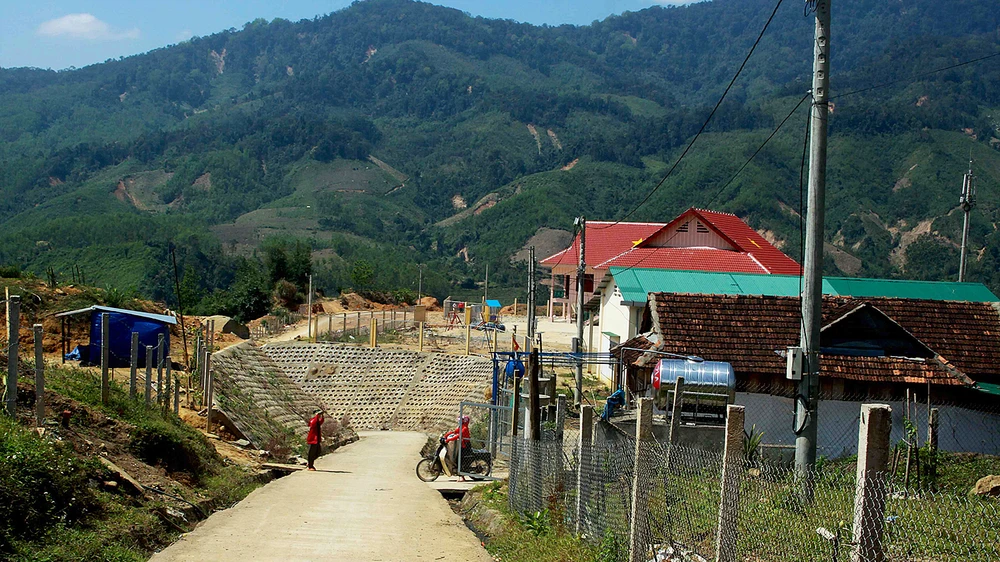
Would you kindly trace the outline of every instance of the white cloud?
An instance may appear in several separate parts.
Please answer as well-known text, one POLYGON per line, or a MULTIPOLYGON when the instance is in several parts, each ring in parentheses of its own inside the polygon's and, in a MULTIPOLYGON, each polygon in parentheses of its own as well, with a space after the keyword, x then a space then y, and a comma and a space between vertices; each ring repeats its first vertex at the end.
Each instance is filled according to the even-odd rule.
POLYGON ((175 41, 182 42, 192 38, 193 34, 191 30, 186 29, 177 33, 175 37, 175 41))
POLYGON ((88 13, 81 13, 77 14, 69 14, 43 23, 36 29, 39 35, 51 37, 65 36, 76 39, 99 40, 110 40, 135 39, 139 37, 140 32, 138 28, 120 31, 113 30, 107 23, 88 13))

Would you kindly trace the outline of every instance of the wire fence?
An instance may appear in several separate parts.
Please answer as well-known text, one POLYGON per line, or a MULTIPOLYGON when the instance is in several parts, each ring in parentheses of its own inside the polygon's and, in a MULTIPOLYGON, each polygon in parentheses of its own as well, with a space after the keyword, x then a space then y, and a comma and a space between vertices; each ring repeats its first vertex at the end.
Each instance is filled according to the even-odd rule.
MULTIPOLYGON (((863 470, 859 478, 859 459, 853 455, 822 461, 802 472, 781 458, 766 458, 760 441, 753 438, 749 425, 740 428, 742 442, 736 457, 729 456, 716 438, 705 439, 700 446, 672 443, 661 435, 642 441, 632 432, 599 421, 592 440, 581 443, 579 433, 566 431, 562 440, 514 441, 508 493, 511 509, 525 518, 542 518, 599 546, 602 560, 657 561, 679 560, 800 561, 944 562, 1000 560, 1000 497, 970 493, 969 487, 987 473, 1000 474, 1000 457, 981 454, 911 449, 910 456, 924 461, 923 478, 906 477, 902 462, 892 465, 900 444, 893 436, 881 449, 885 465, 877 472, 863 470)), ((860 441, 858 422, 841 430, 854 435, 856 451, 860 441)), ((993 494, 1000 494, 1000 477, 996 478, 993 494)))

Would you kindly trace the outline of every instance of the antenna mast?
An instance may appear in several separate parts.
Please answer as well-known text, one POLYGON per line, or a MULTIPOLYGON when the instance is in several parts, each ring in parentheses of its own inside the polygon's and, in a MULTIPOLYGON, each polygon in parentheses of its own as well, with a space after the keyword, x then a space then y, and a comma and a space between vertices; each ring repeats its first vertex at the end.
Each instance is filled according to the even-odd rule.
POLYGON ((960 205, 964 214, 960 259, 960 265, 958 281, 964 283, 967 263, 966 256, 970 223, 970 218, 971 210, 975 207, 976 199, 973 173, 972 168, 973 161, 970 154, 969 168, 968 172, 964 175, 963 180, 962 193, 960 199, 960 205))

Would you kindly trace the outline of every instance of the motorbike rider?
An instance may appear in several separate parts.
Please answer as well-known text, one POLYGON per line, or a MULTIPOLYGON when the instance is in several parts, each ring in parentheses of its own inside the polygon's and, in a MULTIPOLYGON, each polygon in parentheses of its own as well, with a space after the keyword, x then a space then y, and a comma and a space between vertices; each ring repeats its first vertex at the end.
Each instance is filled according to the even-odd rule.
POLYGON ((444 436, 445 446, 440 453, 443 468, 448 476, 451 476, 453 470, 456 466, 458 451, 458 447, 462 447, 462 456, 467 458, 467 456, 471 451, 471 433, 469 427, 470 417, 467 415, 456 418, 459 424, 457 428, 449 432, 444 436))

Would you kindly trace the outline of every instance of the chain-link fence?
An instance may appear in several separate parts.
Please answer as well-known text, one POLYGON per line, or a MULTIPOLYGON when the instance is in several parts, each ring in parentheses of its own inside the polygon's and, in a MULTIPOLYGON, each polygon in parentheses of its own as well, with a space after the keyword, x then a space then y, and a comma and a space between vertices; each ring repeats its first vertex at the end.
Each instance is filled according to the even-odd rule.
MULTIPOLYGON (((639 440, 633 431, 599 421, 591 439, 586 427, 557 439, 554 433, 541 441, 514 440, 509 489, 511 509, 527 518, 542 518, 599 545, 604 560, 669 560, 812 561, 883 561, 906 562, 1000 560, 1000 478, 977 486, 979 494, 970 493, 970 486, 983 476, 1000 473, 1000 457, 974 452, 956 453, 915 446, 911 421, 899 440, 895 428, 898 412, 887 413, 883 440, 864 446, 869 453, 876 447, 880 460, 874 465, 853 455, 821 460, 807 470, 797 470, 783 456, 768 456, 759 430, 753 429, 751 408, 745 408, 746 425, 726 427, 724 434, 737 436, 722 449, 713 437, 696 446, 671 443, 661 430, 639 440)), ((841 433, 854 435, 853 451, 859 450, 859 420, 841 427, 841 433)))

